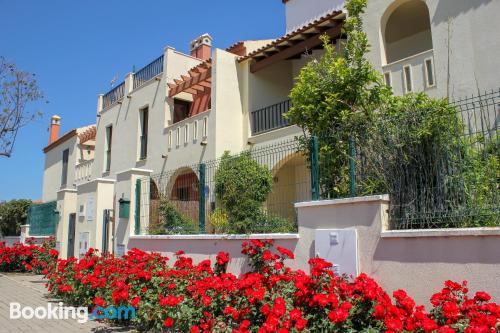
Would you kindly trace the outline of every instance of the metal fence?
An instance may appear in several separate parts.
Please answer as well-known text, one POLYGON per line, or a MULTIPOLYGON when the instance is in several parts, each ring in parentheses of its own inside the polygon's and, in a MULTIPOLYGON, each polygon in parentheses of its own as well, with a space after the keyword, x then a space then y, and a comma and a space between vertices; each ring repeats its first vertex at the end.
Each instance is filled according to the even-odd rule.
POLYGON ((141 86, 150 80, 158 75, 163 72, 163 66, 164 56, 162 55, 156 59, 136 72, 133 77, 133 90, 141 86))
POLYGON ((418 119, 405 119, 409 123, 397 122, 402 119, 385 119, 381 122, 372 137, 364 138, 357 142, 345 141, 340 144, 346 157, 340 165, 332 165, 320 159, 321 186, 322 198, 389 193, 390 197, 390 228, 395 229, 477 227, 500 226, 500 89, 451 102, 452 109, 449 116, 444 115, 439 120, 446 124, 449 132, 437 133, 432 140, 409 139, 403 132, 403 137, 397 137, 402 133, 401 128, 410 131, 410 127, 416 128, 418 119), (343 168, 343 173, 331 173, 334 168, 343 168), (342 184, 341 194, 333 192, 331 187, 338 189, 342 184), (324 182, 333 184, 330 188, 324 187, 324 182), (336 175, 338 179, 327 179, 332 174, 336 175))
MULTIPOLYGON (((223 233, 228 232, 227 226, 221 223, 221 214, 224 215, 224 208, 221 202, 221 190, 217 188, 216 180, 224 164, 229 160, 235 161, 243 156, 254 162, 252 168, 262 167, 260 172, 267 173, 272 178, 270 191, 262 201, 259 208, 263 212, 253 222, 250 232, 269 232, 290 231, 295 229, 296 223, 295 202, 311 200, 311 176, 308 166, 307 159, 300 150, 299 140, 288 140, 277 143, 256 148, 223 158, 203 162, 199 164, 188 165, 148 177, 140 180, 140 214, 138 232, 143 233, 165 233, 164 224, 166 218, 193 225, 191 232, 208 232, 223 233)), ((253 185, 247 174, 241 174, 237 176, 244 182, 246 177, 247 184, 253 185)), ((175 229, 167 231, 175 234, 175 229)))
POLYGON ((43 203, 44 204, 31 205, 29 209, 27 222, 30 226, 29 233, 32 236, 44 236, 55 235, 57 222, 59 217, 57 210, 57 204, 56 200, 51 202, 43 203))
POLYGON ((125 90, 125 83, 123 82, 118 85, 105 94, 104 93, 103 100, 103 109, 104 109, 112 105, 122 98, 123 98, 125 90))

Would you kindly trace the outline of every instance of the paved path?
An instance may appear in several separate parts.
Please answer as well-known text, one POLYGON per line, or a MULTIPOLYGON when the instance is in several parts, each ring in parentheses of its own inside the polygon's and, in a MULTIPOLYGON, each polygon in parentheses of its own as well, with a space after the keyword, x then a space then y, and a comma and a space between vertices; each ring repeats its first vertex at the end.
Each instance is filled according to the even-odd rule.
POLYGON ((23 333, 27 332, 32 333, 48 332, 52 333, 75 332, 93 332, 97 333, 118 332, 135 332, 126 328, 118 327, 110 327, 98 322, 90 321, 84 323, 80 323, 75 319, 35 319, 10 319, 10 302, 17 302, 24 306, 29 306, 35 308, 41 306, 47 308, 47 303, 51 302, 53 306, 57 306, 58 302, 50 298, 47 293, 45 287, 45 282, 41 276, 24 274, 0 274, 0 333, 23 333))

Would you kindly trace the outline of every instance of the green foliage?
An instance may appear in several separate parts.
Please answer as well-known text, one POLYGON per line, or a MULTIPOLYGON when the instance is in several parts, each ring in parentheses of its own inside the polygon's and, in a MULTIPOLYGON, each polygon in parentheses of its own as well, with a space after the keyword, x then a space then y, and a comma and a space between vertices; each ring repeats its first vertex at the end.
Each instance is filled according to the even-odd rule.
POLYGON ((210 218, 210 224, 214 227, 215 231, 215 233, 227 233, 229 229, 229 223, 228 216, 226 212, 220 208, 216 208, 210 215, 209 220, 210 218))
POLYGON ((0 204, 0 234, 6 236, 13 236, 20 235, 20 226, 26 223, 28 215, 29 208, 31 204, 31 200, 27 199, 20 199, 16 200, 13 200, 0 204))
MULTIPOLYGON (((382 78, 366 59, 369 47, 361 16, 366 7, 366 0, 350 0, 345 3, 348 13, 343 29, 347 39, 338 50, 323 37, 324 53, 320 59, 312 59, 301 71, 291 92, 292 107, 285 116, 293 123, 303 128, 305 134, 319 137, 320 188, 322 197, 344 197, 350 195, 349 162, 351 158, 348 147, 351 140, 356 143, 357 181, 358 194, 390 193, 391 197, 391 217, 422 227, 471 226, 499 225, 498 203, 500 196, 499 182, 500 178, 498 134, 484 138, 482 134, 463 135, 465 126, 459 118, 457 110, 444 99, 433 99, 422 93, 396 96, 382 83, 382 78)), ((308 137, 302 141, 302 150, 307 151, 308 137)))
POLYGON ((247 233, 252 232, 252 226, 257 222, 263 218, 262 207, 263 203, 267 198, 272 188, 272 174, 268 169, 252 159, 249 152, 236 156, 232 156, 226 151, 221 160, 220 165, 215 174, 215 190, 216 198, 221 205, 223 209, 227 214, 229 223, 229 231, 236 233, 247 233))
POLYGON ((196 234, 196 223, 190 218, 181 213, 173 203, 165 198, 161 198, 158 209, 160 217, 160 224, 156 224, 150 225, 149 230, 150 234, 196 234))
MULTIPOLYGON (((366 0, 352 0, 345 3, 349 15, 344 24, 343 31, 348 37, 345 42, 340 43, 340 51, 336 50, 334 45, 330 43, 327 36, 322 36, 324 51, 323 56, 318 60, 314 59, 301 69, 297 82, 290 94, 292 105, 291 109, 285 116, 293 123, 303 128, 305 133, 319 137, 319 153, 320 165, 327 165, 328 173, 322 174, 320 179, 323 196, 334 197, 347 195, 349 187, 347 169, 348 160, 347 149, 348 141, 351 135, 364 132, 373 121, 374 113, 387 99, 390 95, 390 91, 383 83, 380 75, 363 56, 370 50, 366 34, 363 30, 361 16, 366 6, 366 0)), ((307 142, 303 143, 304 148, 307 142)))

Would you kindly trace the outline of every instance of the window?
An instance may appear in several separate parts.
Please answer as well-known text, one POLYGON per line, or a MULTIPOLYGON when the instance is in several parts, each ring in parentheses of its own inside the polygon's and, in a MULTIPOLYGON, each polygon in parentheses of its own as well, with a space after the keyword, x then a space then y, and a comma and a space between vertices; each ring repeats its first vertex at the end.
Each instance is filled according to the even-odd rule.
POLYGON ((189 112, 191 108, 191 102, 189 101, 182 100, 178 99, 174 99, 174 110, 173 123, 176 123, 185 119, 189 117, 189 112))
POLYGON ((184 127, 184 144, 187 144, 188 143, 189 135, 189 126, 187 123, 184 127))
POLYGON ((203 138, 206 138, 207 137, 208 125, 208 117, 204 117, 203 120, 203 138))
POLYGON ((413 91, 412 80, 412 76, 411 67, 409 66, 405 66, 403 67, 404 83, 405 89, 405 93, 409 93, 413 91))
POLYGON ((384 75, 385 84, 389 87, 392 87, 391 77, 391 73, 389 72, 385 72, 384 75))
POLYGON ((106 159, 105 172, 109 172, 110 171, 111 161, 111 157, 112 137, 112 127, 111 125, 107 127, 106 128, 106 159))
POLYGON ((435 84, 434 72, 433 67, 433 63, 432 58, 429 58, 425 60, 425 64, 426 80, 427 87, 433 87, 435 84))
POLYGON ((140 138, 139 136, 140 143, 139 160, 143 160, 147 158, 147 153, 148 131, 148 108, 147 108, 140 110, 140 138))
POLYGON ((193 140, 197 140, 198 136, 198 120, 195 120, 193 126, 193 140))
POLYGON ((69 155, 69 149, 65 149, 63 152, 62 161, 62 166, 61 183, 61 187, 65 187, 67 184, 68 167, 69 155))

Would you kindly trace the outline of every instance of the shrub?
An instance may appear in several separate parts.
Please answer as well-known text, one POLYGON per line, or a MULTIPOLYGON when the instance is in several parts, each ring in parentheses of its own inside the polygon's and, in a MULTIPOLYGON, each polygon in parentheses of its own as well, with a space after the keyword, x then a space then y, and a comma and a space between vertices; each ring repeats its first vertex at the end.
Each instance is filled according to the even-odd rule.
POLYGON ((194 221, 190 218, 181 213, 174 204, 167 199, 161 198, 158 209, 160 217, 160 224, 151 225, 149 229, 150 234, 192 234, 196 233, 196 225, 194 221))
POLYGON ((220 208, 216 208, 210 215, 210 223, 214 228, 215 233, 227 233, 229 230, 229 225, 228 216, 226 212, 220 208))
POLYGON ((262 216, 262 206, 272 188, 272 174, 268 169, 252 159, 250 153, 244 153, 238 156, 232 156, 226 151, 221 159, 220 165, 214 176, 216 200, 221 204, 223 210, 227 213, 229 225, 229 231, 236 233, 248 233, 252 232, 252 227, 262 216))
POLYGON ((55 243, 55 239, 51 237, 41 245, 36 245, 29 239, 27 240, 27 244, 17 243, 10 247, 5 246, 5 242, 0 242, 0 271, 5 272, 25 272, 29 271, 39 274, 46 274, 51 268, 55 267, 58 255, 58 251, 54 249, 55 243))
POLYGON ((492 302, 490 295, 481 291, 469 296, 466 282, 460 283, 446 281, 443 289, 431 297, 432 309, 426 313, 423 306, 417 306, 412 298, 403 290, 396 290, 391 297, 371 278, 364 274, 350 280, 333 274, 332 265, 320 258, 309 259, 310 273, 293 270, 286 266, 287 260, 294 260, 294 252, 278 246, 274 248, 273 240, 251 240, 243 244, 242 253, 247 255, 252 271, 237 277, 225 271, 230 258, 224 251, 218 254, 213 265, 210 260, 204 260, 196 264, 180 250, 176 254, 176 261, 168 266, 168 258, 156 253, 147 253, 134 248, 121 258, 116 258, 110 255, 101 256, 91 248, 81 260, 73 258, 57 261, 57 266, 49 266, 47 288, 55 296, 71 304, 90 307, 114 305, 129 305, 136 308, 136 317, 127 321, 141 329, 172 332, 368 332, 469 333, 477 332, 494 333, 500 323, 500 306, 492 302))

